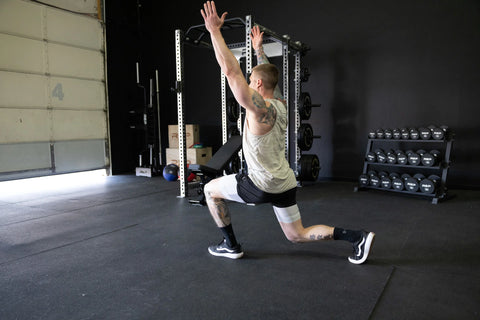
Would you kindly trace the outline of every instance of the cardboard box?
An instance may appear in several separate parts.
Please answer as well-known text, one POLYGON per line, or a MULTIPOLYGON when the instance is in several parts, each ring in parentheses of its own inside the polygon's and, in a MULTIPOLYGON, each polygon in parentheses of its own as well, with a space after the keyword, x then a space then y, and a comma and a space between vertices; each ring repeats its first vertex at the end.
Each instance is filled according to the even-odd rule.
MULTIPOLYGON (((187 148, 187 164, 199 164, 203 165, 207 163, 211 159, 212 155, 212 147, 206 147, 204 148, 187 148)), ((172 163, 178 165, 179 165, 179 148, 166 148, 166 163, 168 164, 172 163)))
MULTIPOLYGON (((200 143, 199 132, 199 124, 185 124, 186 148, 191 148, 196 143, 200 143)), ((178 131, 178 125, 168 125, 169 148, 179 148, 178 131)))

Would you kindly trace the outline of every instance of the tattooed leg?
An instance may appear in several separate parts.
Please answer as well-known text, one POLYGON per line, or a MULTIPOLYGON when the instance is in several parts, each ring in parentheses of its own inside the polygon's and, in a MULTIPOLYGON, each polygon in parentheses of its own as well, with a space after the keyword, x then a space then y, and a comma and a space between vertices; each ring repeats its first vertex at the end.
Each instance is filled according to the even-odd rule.
POLYGON ((209 198, 207 195, 207 203, 210 213, 218 227, 223 227, 227 226, 231 224, 231 220, 229 211, 227 206, 226 205, 225 200, 216 198, 209 198))
POLYGON ((215 182, 214 180, 209 183, 205 185, 204 191, 208 208, 209 208, 210 213, 218 227, 223 227, 227 226, 231 224, 231 220, 229 211, 227 206, 225 200, 221 198, 223 196, 217 192, 215 186, 215 182))
POLYGON ((289 241, 297 243, 298 242, 308 242, 326 240, 333 240, 333 232, 334 228, 329 226, 323 225, 315 225, 305 228, 304 229, 301 219, 291 223, 279 222, 285 235, 289 241))

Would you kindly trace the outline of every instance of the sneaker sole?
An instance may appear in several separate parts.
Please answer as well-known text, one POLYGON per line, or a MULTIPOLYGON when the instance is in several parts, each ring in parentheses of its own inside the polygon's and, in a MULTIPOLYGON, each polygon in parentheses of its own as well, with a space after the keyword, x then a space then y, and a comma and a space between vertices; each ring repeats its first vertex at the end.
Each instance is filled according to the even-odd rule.
POLYGON ((220 257, 224 257, 232 259, 238 259, 242 257, 243 257, 244 253, 243 252, 237 253, 220 253, 213 251, 209 248, 208 250, 211 255, 220 257))
POLYGON ((359 260, 351 259, 349 256, 348 261, 354 264, 360 264, 364 263, 367 259, 369 255, 371 247, 372 247, 374 241, 375 233, 371 232, 367 235, 366 242, 364 248, 364 253, 363 258, 359 260))

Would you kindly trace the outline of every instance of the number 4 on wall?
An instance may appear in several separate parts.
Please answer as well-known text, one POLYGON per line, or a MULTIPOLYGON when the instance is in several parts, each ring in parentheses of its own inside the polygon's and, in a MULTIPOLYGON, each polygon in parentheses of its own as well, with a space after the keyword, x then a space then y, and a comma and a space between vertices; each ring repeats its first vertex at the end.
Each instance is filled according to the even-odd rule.
POLYGON ((59 100, 63 100, 64 96, 62 85, 61 83, 58 83, 55 87, 52 92, 52 97, 55 97, 59 99, 59 100))

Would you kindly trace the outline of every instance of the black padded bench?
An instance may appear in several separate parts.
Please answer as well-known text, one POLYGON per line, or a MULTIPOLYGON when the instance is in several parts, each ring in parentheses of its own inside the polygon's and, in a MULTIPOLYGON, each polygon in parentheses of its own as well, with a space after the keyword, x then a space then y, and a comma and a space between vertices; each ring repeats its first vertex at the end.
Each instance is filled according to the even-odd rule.
POLYGON ((204 205, 206 204, 203 189, 204 185, 213 179, 222 175, 224 170, 225 170, 230 162, 238 153, 242 146, 242 136, 238 135, 237 136, 233 136, 223 145, 220 148, 205 165, 195 164, 190 164, 189 170, 199 176, 201 180, 198 192, 201 196, 199 200, 189 200, 190 203, 204 205))

